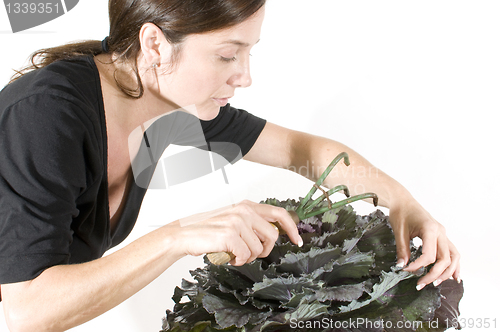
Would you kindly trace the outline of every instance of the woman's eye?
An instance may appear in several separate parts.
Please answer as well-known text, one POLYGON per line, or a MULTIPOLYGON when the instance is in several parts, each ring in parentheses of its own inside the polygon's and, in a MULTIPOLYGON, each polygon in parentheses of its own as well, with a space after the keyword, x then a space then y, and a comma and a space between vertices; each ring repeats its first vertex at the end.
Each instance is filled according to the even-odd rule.
POLYGON ((237 60, 237 58, 235 57, 229 58, 221 56, 221 58, 220 56, 221 61, 226 62, 233 62, 237 60))

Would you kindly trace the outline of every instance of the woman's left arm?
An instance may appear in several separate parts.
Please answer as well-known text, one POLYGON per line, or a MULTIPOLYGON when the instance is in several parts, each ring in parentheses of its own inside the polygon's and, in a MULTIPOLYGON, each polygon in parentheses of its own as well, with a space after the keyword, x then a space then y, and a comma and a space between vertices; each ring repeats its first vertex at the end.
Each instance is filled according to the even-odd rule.
POLYGON ((402 185, 372 165, 356 152, 341 143, 328 139, 284 128, 271 123, 267 123, 257 142, 245 158, 247 160, 294 171, 314 181, 319 177, 336 155, 342 152, 347 152, 349 156, 350 166, 346 167, 342 162, 337 165, 324 182, 325 186, 331 188, 340 184, 347 185, 352 195, 368 192, 376 193, 379 198, 379 204, 390 209, 390 221, 396 238, 398 265, 402 266, 407 265, 410 257, 410 240, 415 237, 421 237, 423 244, 423 254, 415 261, 406 267, 405 270, 415 271, 424 266, 435 263, 431 270, 419 280, 417 289, 420 289, 432 282, 436 285, 453 276, 460 283, 460 266, 459 261, 460 255, 451 241, 447 238, 445 228, 432 217, 411 195, 402 185))

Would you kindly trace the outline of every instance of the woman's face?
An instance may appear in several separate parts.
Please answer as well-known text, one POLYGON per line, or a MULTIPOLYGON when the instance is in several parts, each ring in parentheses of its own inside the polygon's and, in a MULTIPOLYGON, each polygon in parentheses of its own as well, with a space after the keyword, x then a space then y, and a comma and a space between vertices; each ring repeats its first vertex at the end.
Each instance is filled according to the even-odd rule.
MULTIPOLYGON (((234 96, 235 89, 239 87, 247 87, 251 85, 252 81, 250 74, 249 61, 251 48, 259 41, 262 23, 264 18, 264 8, 261 8, 258 12, 242 23, 234 27, 210 33, 190 35, 183 41, 180 57, 172 72, 158 75, 158 80, 161 96, 182 107, 195 105, 199 118, 203 120, 213 119, 218 114, 220 107, 225 106, 230 98, 234 96)), ((167 59, 162 59, 162 63, 168 63, 167 59)), ((158 69, 160 74, 162 69, 158 69)))

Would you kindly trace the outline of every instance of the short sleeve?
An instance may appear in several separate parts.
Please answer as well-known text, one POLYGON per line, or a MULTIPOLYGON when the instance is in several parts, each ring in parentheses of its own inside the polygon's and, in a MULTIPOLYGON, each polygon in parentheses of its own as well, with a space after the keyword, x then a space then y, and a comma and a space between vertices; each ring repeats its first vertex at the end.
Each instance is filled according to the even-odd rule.
POLYGON ((78 107, 70 101, 53 95, 37 94, 21 100, 1 111, 0 120, 0 193, 0 284, 30 280, 34 278, 50 266, 69 263, 72 238, 71 222, 79 213, 76 203, 78 195, 90 184, 85 163, 88 148, 89 134, 88 126, 78 113, 78 107))
POLYGON ((222 107, 217 117, 209 121, 201 121, 202 126, 205 136, 206 142, 224 142, 233 143, 239 146, 243 157, 248 153, 255 143, 267 122, 263 119, 258 117, 244 110, 234 108, 229 105, 222 107))

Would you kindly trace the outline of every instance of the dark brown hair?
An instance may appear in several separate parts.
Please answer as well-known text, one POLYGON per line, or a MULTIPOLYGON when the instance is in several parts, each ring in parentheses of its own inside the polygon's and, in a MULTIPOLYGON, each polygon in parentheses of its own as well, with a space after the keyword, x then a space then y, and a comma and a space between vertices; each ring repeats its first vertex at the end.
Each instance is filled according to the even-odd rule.
MULTIPOLYGON (((110 30, 107 45, 110 52, 116 54, 116 59, 130 63, 137 79, 137 89, 131 89, 119 82, 115 74, 115 80, 122 91, 130 97, 139 98, 143 95, 143 87, 137 68, 137 56, 140 50, 139 32, 144 23, 153 23, 161 29, 167 39, 174 47, 172 63, 176 60, 180 53, 182 41, 189 35, 210 32, 231 27, 243 22, 255 13, 264 5, 266 0, 109 0, 109 10, 110 30)), ((30 64, 16 73, 12 78, 11 82, 30 71, 44 67, 56 61, 84 55, 96 55, 103 52, 101 41, 90 40, 62 45, 57 47, 38 50, 30 56, 30 64)))

